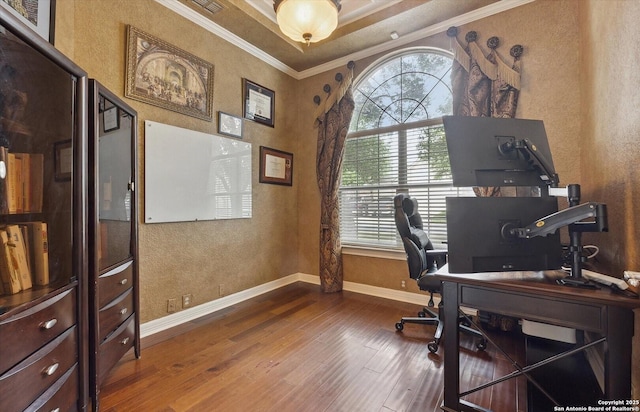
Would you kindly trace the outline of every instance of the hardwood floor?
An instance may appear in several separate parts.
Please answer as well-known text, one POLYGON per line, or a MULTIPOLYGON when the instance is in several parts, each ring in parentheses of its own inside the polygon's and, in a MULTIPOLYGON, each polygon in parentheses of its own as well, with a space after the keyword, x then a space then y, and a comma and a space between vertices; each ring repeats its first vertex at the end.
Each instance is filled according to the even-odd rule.
MULTIPOLYGON (((123 411, 276 411, 280 412, 323 411, 440 411, 443 393, 443 344, 435 356, 426 349, 435 328, 428 326, 406 324, 402 333, 396 332, 394 324, 403 316, 413 316, 420 308, 414 305, 350 292, 323 294, 316 285, 297 283, 266 294, 181 326, 143 339, 142 357, 137 361, 130 353, 118 364, 102 388, 100 410, 108 412, 123 411)), ((471 338, 461 334, 461 384, 464 391, 512 371, 511 363, 490 345, 485 352, 477 351, 471 338)), ((472 394, 465 399, 500 412, 525 411, 525 378, 516 378, 472 394)), ((519 336, 497 332, 493 338, 520 362, 524 357, 519 336)))

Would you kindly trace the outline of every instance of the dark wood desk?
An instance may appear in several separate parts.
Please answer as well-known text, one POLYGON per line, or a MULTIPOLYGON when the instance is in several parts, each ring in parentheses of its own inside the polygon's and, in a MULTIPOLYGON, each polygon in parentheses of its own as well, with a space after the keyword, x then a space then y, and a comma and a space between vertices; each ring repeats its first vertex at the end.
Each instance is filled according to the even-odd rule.
MULTIPOLYGON (((444 305, 444 319, 455 319, 458 315, 459 307, 464 306, 499 314, 557 325, 595 333, 603 338, 605 371, 604 375, 604 398, 612 400, 628 400, 631 395, 631 353, 634 322, 633 309, 640 307, 640 300, 620 295, 605 287, 594 290, 557 285, 555 279, 565 276, 561 271, 527 272, 502 272, 459 274, 448 274, 448 267, 444 266, 436 274, 443 282, 442 297, 444 305)), ((444 329, 444 401, 442 409, 446 411, 468 411, 487 410, 460 399, 459 336, 456 322, 445 322, 444 329)))

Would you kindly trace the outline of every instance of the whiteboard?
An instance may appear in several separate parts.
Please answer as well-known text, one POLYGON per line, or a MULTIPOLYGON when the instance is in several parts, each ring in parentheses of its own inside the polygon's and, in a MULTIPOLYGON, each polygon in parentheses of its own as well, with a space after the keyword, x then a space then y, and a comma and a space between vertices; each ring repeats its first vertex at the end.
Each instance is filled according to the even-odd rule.
POLYGON ((145 121, 145 223, 153 223, 245 218, 252 218, 251 144, 238 139, 234 139, 212 134, 208 134, 151 121, 145 121))

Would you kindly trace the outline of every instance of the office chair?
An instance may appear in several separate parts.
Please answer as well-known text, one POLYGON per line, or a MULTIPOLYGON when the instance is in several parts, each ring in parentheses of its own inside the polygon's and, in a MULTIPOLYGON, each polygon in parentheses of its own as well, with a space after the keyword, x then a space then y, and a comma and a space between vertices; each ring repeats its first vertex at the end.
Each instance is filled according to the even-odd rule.
MULTIPOLYGON (((428 344, 429 351, 433 353, 437 352, 443 331, 444 319, 436 312, 430 309, 434 307, 433 293, 441 293, 441 281, 434 276, 435 272, 446 263, 447 255, 447 250, 435 250, 428 236, 423 229, 423 222, 418 210, 418 201, 406 194, 401 193, 394 197, 394 214, 396 226, 402 240, 406 254, 409 274, 412 279, 416 280, 420 290, 428 291, 430 295, 428 306, 418 313, 418 317, 404 317, 395 326, 398 331, 402 331, 405 323, 427 324, 436 325, 434 340, 428 344)), ((457 319, 462 331, 481 338, 476 347, 483 351, 486 347, 486 340, 480 332, 464 324, 464 316, 457 319)), ((443 306, 441 300, 439 307, 443 306)))

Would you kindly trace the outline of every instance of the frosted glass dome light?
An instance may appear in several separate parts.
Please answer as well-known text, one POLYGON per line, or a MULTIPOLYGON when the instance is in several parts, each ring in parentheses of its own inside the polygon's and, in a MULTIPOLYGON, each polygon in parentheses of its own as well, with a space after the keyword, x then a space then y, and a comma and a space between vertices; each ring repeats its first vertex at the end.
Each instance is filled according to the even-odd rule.
POLYGON ((336 28, 338 23, 338 13, 341 7, 340 0, 274 0, 274 9, 276 12, 277 21, 281 31, 287 36, 295 41, 304 42, 307 44, 318 42, 329 37, 336 28))

